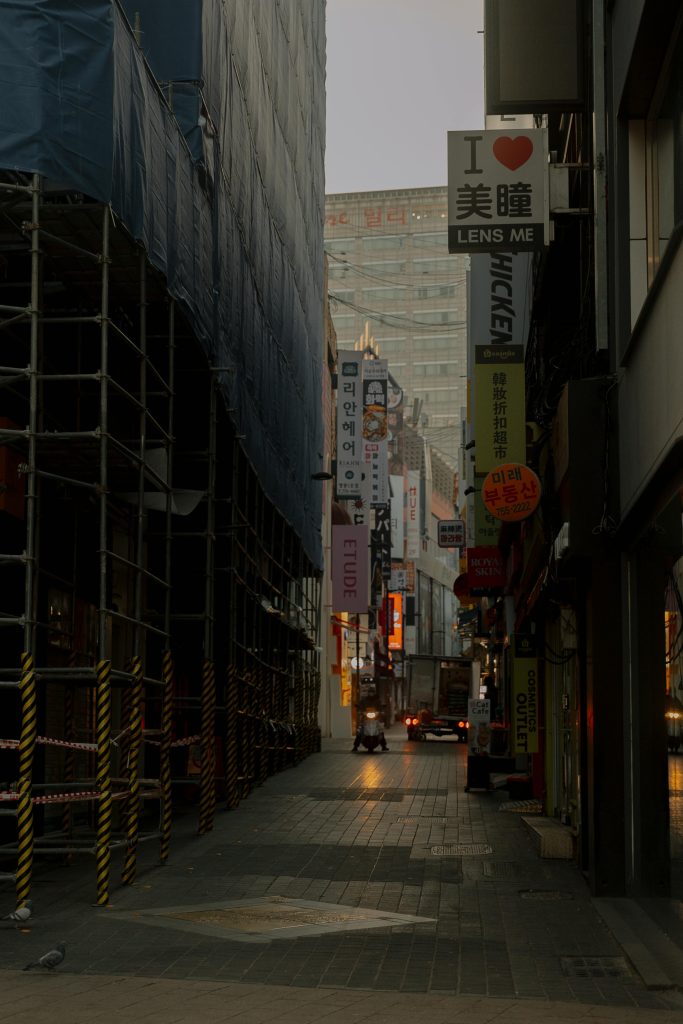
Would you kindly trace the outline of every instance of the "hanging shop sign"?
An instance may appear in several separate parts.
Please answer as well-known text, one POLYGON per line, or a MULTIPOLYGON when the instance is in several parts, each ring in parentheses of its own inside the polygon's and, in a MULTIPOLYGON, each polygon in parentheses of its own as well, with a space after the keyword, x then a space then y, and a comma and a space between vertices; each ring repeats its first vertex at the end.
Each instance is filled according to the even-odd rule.
POLYGON ((535 472, 525 465, 517 463, 506 463, 489 472, 482 486, 482 498, 485 508, 498 520, 514 522, 529 518, 537 508, 541 497, 541 483, 535 472))
POLYGON ((332 606, 334 612, 352 612, 363 613, 367 612, 369 599, 369 575, 368 552, 369 532, 367 526, 338 525, 332 526, 332 606))
POLYGON ((420 477, 419 471, 410 469, 407 473, 406 511, 406 559, 413 560, 419 558, 421 551, 420 541, 421 531, 420 477))
POLYGON ((371 465, 372 495, 372 504, 386 504, 389 500, 388 459, 388 365, 385 359, 364 360, 362 378, 363 412, 362 430, 363 446, 362 458, 371 465))
POLYGON ((439 547, 450 548, 465 546, 465 524, 463 520, 439 520, 437 527, 438 531, 437 536, 437 543, 439 547))
POLYGON ((338 498, 346 499, 361 496, 361 487, 363 468, 363 436, 362 352, 339 352, 338 365, 337 419, 337 460, 336 491, 338 498))
POLYGON ((538 703, 538 665, 536 639, 533 635, 515 634, 512 638, 512 670, 511 745, 513 754, 538 753, 539 714, 538 703))
POLYGON ((472 495, 473 505, 473 547, 496 545, 500 536, 501 522, 488 511, 483 502, 482 491, 485 476, 475 475, 474 480, 474 491, 472 495))
POLYGON ((526 458, 526 428, 524 358, 522 345, 492 345, 476 347, 475 352, 474 383, 475 399, 474 403, 475 473, 483 475, 505 462, 524 462, 526 458))
POLYGON ((469 332, 474 347, 493 345, 518 344, 525 348, 528 336, 533 289, 532 269, 533 253, 496 252, 471 254, 468 303, 469 332))
POLYGON ((384 581, 388 582, 391 577, 391 550, 392 546, 391 529, 391 512, 389 503, 375 506, 375 526, 373 532, 380 551, 381 561, 381 574, 384 581))
POLYGON ((403 646, 403 596, 401 592, 389 592, 390 620, 390 628, 388 636, 388 646, 390 650, 401 650, 403 646))
POLYGON ((549 243, 548 178, 547 148, 544 129, 533 129, 520 132, 490 131, 448 132, 448 247, 450 253, 507 251, 520 252, 541 249, 549 243))
POLYGON ((502 554, 498 546, 487 546, 467 549, 467 577, 470 593, 481 595, 491 592, 496 592, 505 587, 507 580, 507 576, 502 554))
POLYGON ((403 475, 389 475, 391 495, 390 499, 391 519, 391 558, 398 561, 402 561, 404 556, 404 479, 403 475))

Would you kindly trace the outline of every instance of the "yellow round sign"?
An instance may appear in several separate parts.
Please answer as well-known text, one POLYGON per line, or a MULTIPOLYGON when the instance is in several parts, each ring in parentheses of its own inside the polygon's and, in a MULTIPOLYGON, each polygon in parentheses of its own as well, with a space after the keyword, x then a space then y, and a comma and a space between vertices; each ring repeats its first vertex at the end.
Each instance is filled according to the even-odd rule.
POLYGON ((483 482, 481 494, 484 505, 490 514, 498 519, 511 522, 524 520, 533 514, 539 503, 541 495, 541 483, 536 473, 523 464, 513 463, 506 463, 490 471, 483 482))

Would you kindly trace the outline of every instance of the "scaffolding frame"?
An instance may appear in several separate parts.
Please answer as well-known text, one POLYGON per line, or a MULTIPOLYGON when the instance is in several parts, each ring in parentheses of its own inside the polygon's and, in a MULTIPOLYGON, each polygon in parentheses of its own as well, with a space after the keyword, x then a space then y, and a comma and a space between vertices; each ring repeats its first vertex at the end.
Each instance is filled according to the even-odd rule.
POLYGON ((17 856, 18 870, 0 876, 15 883, 17 905, 23 905, 30 892, 33 858, 41 853, 92 854, 96 859, 97 906, 109 902, 112 851, 124 849, 122 880, 133 882, 140 843, 157 839, 162 864, 169 858, 173 799, 188 798, 188 787, 198 786, 199 835, 211 831, 219 798, 230 809, 269 776, 319 749, 319 575, 304 554, 300 540, 268 499, 242 448, 224 399, 221 368, 213 367, 158 275, 108 205, 47 187, 39 175, 0 174, 0 296, 0 333, 1 457, 0 516, 6 525, 0 567, 3 583, 0 613, 0 696, 7 725, 19 739, 0 739, 1 775, 8 780, 0 788, 0 856, 17 856), (181 510, 175 479, 196 496, 193 507, 181 510), (151 828, 143 810, 151 800, 159 803, 159 823, 151 828), (16 819, 16 838, 9 835, 9 818, 16 819))

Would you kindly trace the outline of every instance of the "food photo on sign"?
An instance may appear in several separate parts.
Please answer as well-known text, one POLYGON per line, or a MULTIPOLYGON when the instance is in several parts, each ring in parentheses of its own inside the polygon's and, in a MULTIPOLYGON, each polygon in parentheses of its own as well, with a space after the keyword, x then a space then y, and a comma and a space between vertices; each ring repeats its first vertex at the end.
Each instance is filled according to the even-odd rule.
POLYGON ((481 494, 484 505, 491 515, 500 520, 510 522, 521 521, 531 516, 538 506, 541 495, 541 483, 535 472, 522 463, 505 463, 490 471, 483 482, 481 494))

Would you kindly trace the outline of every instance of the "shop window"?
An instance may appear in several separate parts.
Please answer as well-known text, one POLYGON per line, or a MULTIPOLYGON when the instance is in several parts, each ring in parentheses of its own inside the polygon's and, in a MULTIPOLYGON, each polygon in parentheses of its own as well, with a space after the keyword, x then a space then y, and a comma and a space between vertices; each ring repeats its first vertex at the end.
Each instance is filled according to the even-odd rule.
POLYGON ((683 220, 683 38, 679 38, 670 60, 665 62, 665 70, 655 92, 648 118, 629 121, 629 187, 631 299, 631 320, 635 322, 648 290, 651 286, 674 230, 683 220))

